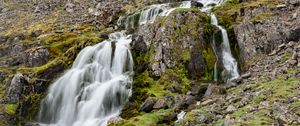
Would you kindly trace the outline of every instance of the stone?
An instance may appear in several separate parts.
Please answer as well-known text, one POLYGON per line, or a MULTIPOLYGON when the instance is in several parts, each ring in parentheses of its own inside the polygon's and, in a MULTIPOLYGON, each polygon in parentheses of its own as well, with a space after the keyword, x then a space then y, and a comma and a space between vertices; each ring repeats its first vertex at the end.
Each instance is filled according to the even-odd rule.
POLYGON ((298 58, 299 57, 297 52, 295 51, 294 51, 292 56, 292 60, 297 60, 298 58))
POLYGON ((115 116, 117 117, 113 117, 108 120, 107 125, 110 125, 118 123, 124 121, 124 119, 119 116, 115 116))
POLYGON ((209 105, 215 102, 217 100, 215 99, 209 99, 207 100, 202 102, 201 105, 204 106, 209 105))
POLYGON ((246 79, 251 77, 251 73, 249 72, 241 75, 241 78, 246 79))
POLYGON ((140 106, 140 111, 149 112, 151 112, 153 109, 154 104, 155 106, 156 100, 156 99, 150 97, 146 99, 144 103, 140 106))
POLYGON ((226 113, 230 114, 237 110, 233 105, 229 105, 225 111, 226 111, 226 113))
POLYGON ((156 109, 164 109, 168 107, 167 103, 164 99, 160 99, 154 104, 153 108, 156 109))
POLYGON ((225 94, 226 91, 224 87, 219 85, 214 84, 210 84, 207 89, 204 95, 206 97, 217 95, 225 94))
POLYGON ((200 82, 200 85, 197 84, 191 87, 191 95, 196 96, 203 96, 205 93, 207 89, 207 85, 205 84, 201 84, 200 82))
POLYGON ((74 11, 74 7, 76 6, 72 3, 67 3, 65 6, 65 10, 70 13, 73 13, 74 11))
POLYGON ((278 8, 284 8, 288 7, 284 4, 280 4, 280 5, 275 6, 278 8))
POLYGON ((12 79, 10 85, 9 83, 8 92, 6 97, 6 101, 9 103, 15 103, 19 102, 19 98, 21 97, 22 91, 23 86, 28 84, 28 79, 24 76, 21 74, 16 74, 12 79))
POLYGON ((27 61, 28 59, 27 64, 27 66, 34 67, 41 66, 47 63, 50 57, 50 53, 49 53, 48 49, 41 48, 36 50, 35 50, 29 53, 28 56, 27 61))

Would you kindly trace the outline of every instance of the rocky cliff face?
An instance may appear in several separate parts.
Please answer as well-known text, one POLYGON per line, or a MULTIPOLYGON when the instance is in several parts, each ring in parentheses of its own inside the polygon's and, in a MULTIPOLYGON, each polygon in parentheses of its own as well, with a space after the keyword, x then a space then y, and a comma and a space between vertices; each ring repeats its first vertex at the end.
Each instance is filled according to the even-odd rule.
MULTIPOLYGON (((235 1, 213 9, 216 14, 221 25, 227 29, 231 43, 231 49, 241 68, 242 77, 226 84, 213 81, 215 63, 217 59, 211 46, 212 33, 219 34, 220 32, 210 24, 209 16, 198 9, 201 5, 197 4, 190 9, 177 9, 166 17, 159 17, 155 22, 127 31, 133 35, 132 52, 135 63, 135 73, 133 85, 133 94, 120 116, 113 119, 110 125, 183 125, 188 126, 199 125, 265 125, 300 124, 299 109, 299 59, 300 19, 299 21, 300 4, 299 0, 244 0, 239 2, 235 1), (184 118, 177 121, 177 114, 183 111, 184 118)), ((0 92, 1 96, 0 109, 0 119, 2 124, 9 125, 31 125, 39 108, 39 104, 52 80, 56 78, 65 70, 71 66, 78 52, 84 47, 98 43, 107 38, 108 33, 123 29, 115 25, 120 15, 131 14, 147 5, 157 3, 176 2, 181 0, 162 0, 144 1, 140 0, 98 1, 67 1, 53 0, 41 2, 28 2, 13 0, 0 5, 0 92)))

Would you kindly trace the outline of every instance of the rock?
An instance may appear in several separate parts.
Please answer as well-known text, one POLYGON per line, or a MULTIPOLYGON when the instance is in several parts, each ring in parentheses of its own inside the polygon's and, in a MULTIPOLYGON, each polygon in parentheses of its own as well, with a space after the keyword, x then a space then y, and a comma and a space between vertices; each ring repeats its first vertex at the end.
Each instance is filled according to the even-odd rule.
POLYGON ((273 115, 275 119, 280 120, 286 124, 293 124, 295 122, 300 123, 300 118, 296 115, 289 112, 289 108, 287 104, 276 102, 273 105, 273 115))
POLYGON ((199 7, 203 7, 204 5, 200 2, 197 0, 192 0, 191 3, 192 6, 199 7))
POLYGON ((104 33, 102 33, 98 36, 101 38, 105 39, 109 39, 109 35, 104 33))
POLYGON ((217 100, 215 99, 209 99, 207 100, 202 102, 201 105, 204 106, 209 105, 215 102, 217 100))
POLYGON ((124 119, 119 116, 115 117, 113 117, 108 120, 107 125, 110 125, 118 123, 124 121, 124 119))
POLYGON ((241 78, 246 79, 251 77, 251 73, 249 72, 241 75, 241 78))
POLYGON ((166 108, 168 107, 167 103, 164 99, 160 99, 154 104, 153 108, 155 109, 159 109, 166 108))
POLYGON ((296 19, 297 17, 297 13, 293 13, 292 18, 292 19, 296 19))
POLYGON ((207 89, 207 85, 205 84, 203 84, 199 83, 201 84, 197 84, 191 87, 191 91, 190 95, 197 96, 203 96, 205 93, 207 89))
POLYGON ((297 60, 298 58, 299 57, 297 52, 295 51, 294 51, 292 56, 292 60, 297 60))
POLYGON ((195 97, 190 95, 179 95, 175 97, 175 104, 176 104, 180 107, 187 107, 192 104, 193 104, 193 103, 195 99, 195 97))
POLYGON ((221 126, 232 126, 230 125, 234 124, 234 120, 225 118, 223 124, 222 122, 221 126))
POLYGON ((149 97, 151 98, 147 98, 144 103, 140 106, 140 111, 149 112, 151 112, 153 109, 154 104, 155 106, 156 100, 156 99, 149 97))
POLYGON ((197 119, 197 123, 202 123, 206 121, 207 119, 205 115, 201 114, 197 119))
POLYGON ((28 56, 28 61, 27 66, 34 67, 40 66, 46 64, 48 61, 50 57, 50 54, 48 50, 46 49, 41 48, 39 49, 38 49, 29 53, 28 56))
POLYGON ((226 91, 224 87, 219 85, 214 84, 210 84, 207 89, 204 96, 207 97, 211 96, 218 95, 226 93, 226 91))
POLYGON ((74 11, 75 5, 72 3, 67 3, 65 6, 65 10, 70 13, 73 13, 74 11))
POLYGON ((230 114, 237 110, 233 105, 229 105, 225 111, 226 111, 226 113, 230 114))
POLYGON ((284 4, 280 4, 280 5, 275 6, 278 8, 284 8, 288 7, 284 4))
POLYGON ((26 79, 26 77, 21 74, 16 74, 13 78, 8 88, 8 92, 6 98, 7 102, 11 103, 15 103, 14 104, 19 102, 19 99, 22 93, 22 90, 23 86, 28 84, 28 79, 26 79))
POLYGON ((192 55, 188 65, 188 69, 187 67, 189 74, 190 77, 195 79, 198 78, 199 78, 204 74, 206 63, 204 58, 201 54, 201 52, 196 52, 192 53, 192 55))

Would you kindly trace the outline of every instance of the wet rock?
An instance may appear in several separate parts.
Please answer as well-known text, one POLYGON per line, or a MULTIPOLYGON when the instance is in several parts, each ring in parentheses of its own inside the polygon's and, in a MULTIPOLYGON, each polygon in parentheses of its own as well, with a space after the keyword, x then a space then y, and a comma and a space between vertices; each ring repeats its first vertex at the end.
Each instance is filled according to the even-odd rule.
POLYGON ((28 79, 24 76, 21 74, 16 74, 13 78, 8 88, 8 92, 6 97, 6 101, 10 103, 15 103, 19 102, 19 99, 22 93, 22 90, 23 86, 28 84, 28 79))
POLYGON ((108 39, 109 37, 109 35, 104 33, 100 33, 102 34, 99 34, 99 37, 104 39, 108 39))
POLYGON ((144 103, 140 106, 140 111, 149 112, 151 112, 153 109, 154 104, 155 106, 156 100, 156 99, 149 97, 151 98, 147 98, 144 103))
POLYGON ((159 109, 166 108, 168 107, 167 103, 164 99, 160 99, 154 104, 153 108, 155 109, 159 109))
POLYGON ((203 7, 204 5, 200 2, 197 0, 192 0, 191 3, 192 6, 199 7, 203 7))

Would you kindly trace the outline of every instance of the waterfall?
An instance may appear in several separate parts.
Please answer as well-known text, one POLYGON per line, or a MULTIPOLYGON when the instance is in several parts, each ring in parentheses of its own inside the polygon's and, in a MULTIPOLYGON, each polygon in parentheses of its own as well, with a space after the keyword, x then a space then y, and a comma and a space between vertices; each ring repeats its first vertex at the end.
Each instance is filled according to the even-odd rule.
MULTIPOLYGON (((226 29, 225 29, 219 25, 216 17, 214 14, 211 14, 211 24, 216 26, 217 28, 221 30, 222 36, 221 53, 222 51, 222 62, 225 69, 224 74, 223 72, 223 77, 227 79, 227 80, 231 80, 236 79, 240 76, 238 70, 238 65, 235 59, 232 55, 230 47, 230 45, 226 29)), ((213 38, 213 42, 215 45, 215 38, 213 38)))
POLYGON ((54 126, 99 126, 105 125, 110 118, 119 114, 123 104, 126 102, 131 94, 131 87, 133 71, 133 61, 129 47, 131 40, 131 36, 127 36, 122 32, 118 32, 110 34, 109 39, 94 46, 90 46, 83 49, 78 55, 71 69, 65 73, 50 86, 46 98, 42 100, 39 115, 39 121, 41 125, 54 126))
POLYGON ((170 8, 170 4, 157 4, 146 7, 145 9, 140 12, 136 12, 133 14, 126 16, 121 16, 117 22, 117 24, 120 26, 124 26, 126 30, 127 29, 129 28, 133 29, 137 27, 139 25, 144 25, 150 23, 154 23, 158 16, 162 17, 167 16, 172 12, 177 9, 182 8, 191 8, 191 1, 183 1, 180 6, 172 8, 171 6, 170 8))

